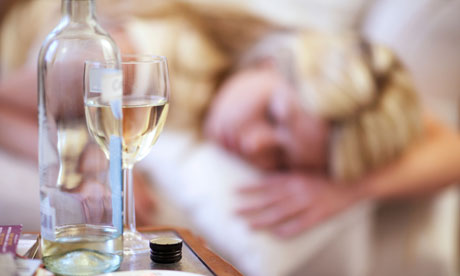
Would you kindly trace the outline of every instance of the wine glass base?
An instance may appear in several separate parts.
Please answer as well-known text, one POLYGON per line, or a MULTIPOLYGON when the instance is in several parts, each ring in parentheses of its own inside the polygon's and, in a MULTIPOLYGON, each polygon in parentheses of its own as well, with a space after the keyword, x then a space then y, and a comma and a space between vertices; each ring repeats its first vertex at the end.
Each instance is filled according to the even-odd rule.
POLYGON ((137 254, 146 253, 150 251, 149 242, 149 240, 143 238, 141 234, 139 232, 135 231, 125 231, 123 234, 123 251, 124 255, 133 255, 137 254))

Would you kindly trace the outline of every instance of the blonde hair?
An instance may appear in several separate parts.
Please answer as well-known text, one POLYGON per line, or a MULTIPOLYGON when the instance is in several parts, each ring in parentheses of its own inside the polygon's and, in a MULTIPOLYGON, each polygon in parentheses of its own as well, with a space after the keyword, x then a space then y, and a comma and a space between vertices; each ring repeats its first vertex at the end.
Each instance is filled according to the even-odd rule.
POLYGON ((408 74, 391 50, 381 45, 369 44, 354 34, 334 35, 309 33, 300 35, 294 47, 296 55, 296 79, 305 108, 330 121, 333 127, 330 140, 329 163, 330 174, 337 179, 349 181, 357 179, 367 172, 385 164, 398 156, 422 133, 421 112, 417 97, 408 74))
POLYGON ((206 111, 220 82, 232 69, 236 60, 262 37, 274 29, 274 26, 260 18, 237 7, 220 3, 215 4, 181 0, 154 1, 142 0, 134 2, 117 0, 119 4, 114 8, 105 12, 115 15, 124 12, 131 15, 134 19, 128 24, 133 41, 139 41, 136 46, 141 50, 167 56, 173 93, 171 93, 171 107, 168 119, 168 127, 199 129, 206 111))

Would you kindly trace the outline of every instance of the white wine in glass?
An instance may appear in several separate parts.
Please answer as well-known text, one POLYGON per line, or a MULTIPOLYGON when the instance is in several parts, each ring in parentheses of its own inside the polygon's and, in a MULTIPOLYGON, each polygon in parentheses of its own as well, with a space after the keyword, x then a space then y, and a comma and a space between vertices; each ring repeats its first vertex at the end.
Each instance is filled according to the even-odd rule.
POLYGON ((133 164, 142 159, 149 153, 151 148, 155 143, 161 132, 167 117, 169 105, 167 99, 159 96, 143 97, 124 96, 122 99, 122 109, 123 119, 116 118, 109 103, 103 101, 100 97, 96 97, 87 99, 85 107, 86 115, 88 119, 88 126, 94 138, 107 156, 109 156, 110 136, 117 134, 122 123, 122 142, 123 164, 133 164))
POLYGON ((122 56, 121 72, 112 69, 113 65, 109 63, 103 64, 95 62, 87 62, 85 68, 85 111, 88 128, 90 133, 109 159, 112 153, 112 143, 118 133, 122 132, 122 160, 124 187, 124 231, 123 235, 124 249, 124 254, 135 254, 149 251, 149 244, 136 229, 132 177, 132 169, 135 163, 141 160, 148 154, 158 138, 166 121, 169 105, 169 79, 166 58, 158 56, 140 55, 122 56), (118 89, 117 85, 121 85, 122 89, 118 89), (123 83, 118 84, 121 78, 123 83))

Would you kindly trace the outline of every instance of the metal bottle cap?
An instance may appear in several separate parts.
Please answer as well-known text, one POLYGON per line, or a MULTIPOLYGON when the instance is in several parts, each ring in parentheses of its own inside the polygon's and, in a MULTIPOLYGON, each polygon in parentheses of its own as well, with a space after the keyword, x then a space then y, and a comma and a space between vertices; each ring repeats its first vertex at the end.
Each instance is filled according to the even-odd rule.
POLYGON ((181 248, 182 250, 182 240, 178 238, 166 237, 159 237, 150 240, 150 244, 151 252, 150 257, 152 261, 159 263, 172 263, 177 262, 181 259, 182 255, 181 248))

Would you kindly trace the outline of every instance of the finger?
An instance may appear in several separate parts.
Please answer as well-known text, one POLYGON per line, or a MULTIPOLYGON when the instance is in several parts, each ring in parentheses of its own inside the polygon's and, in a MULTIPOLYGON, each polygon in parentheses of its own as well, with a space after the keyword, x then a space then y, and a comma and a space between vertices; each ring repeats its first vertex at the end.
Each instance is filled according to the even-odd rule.
POLYGON ((143 208, 143 206, 138 205, 137 204, 135 208, 136 212, 136 223, 140 226, 144 226, 153 225, 155 218, 156 209, 150 208, 143 208))
POLYGON ((320 222, 327 218, 327 214, 320 209, 313 208, 295 217, 293 217, 289 220, 284 221, 284 222, 273 229, 273 233, 282 238, 291 237, 301 233, 311 228, 316 225, 320 222))
POLYGON ((141 172, 137 171, 136 171, 133 176, 134 176, 134 183, 133 187, 134 189, 135 202, 136 206, 145 210, 150 210, 155 208, 156 207, 156 203, 155 196, 146 178, 141 172))
POLYGON ((102 219, 103 215, 102 217, 103 211, 102 202, 98 200, 98 199, 91 196, 85 195, 85 198, 83 199, 82 206, 83 207, 85 216, 88 223, 100 223, 102 219))
POLYGON ((287 197, 286 195, 273 193, 274 194, 269 194, 263 197, 258 197, 254 200, 250 200, 242 206, 236 210, 237 214, 242 215, 250 215, 254 213, 260 212, 266 209, 268 209, 272 206, 280 204, 282 204, 282 202, 286 201, 287 197))
POLYGON ((139 197, 141 198, 136 198, 135 202, 136 218, 136 222, 137 222, 139 226, 143 226, 151 224, 154 218, 156 209, 155 210, 155 205, 151 199, 152 198, 139 197))
POLYGON ((150 191, 143 191, 146 193, 140 193, 140 190, 139 192, 135 194, 136 201, 135 202, 136 208, 140 208, 144 210, 154 210, 156 207, 156 202, 153 196, 150 191))
POLYGON ((106 221, 110 221, 112 218, 112 212, 116 211, 115 212, 115 214, 117 214, 117 210, 112 210, 117 206, 112 206, 112 201, 111 194, 107 192, 104 195, 102 202, 104 211, 103 218, 106 221))
POLYGON ((264 192, 268 193, 281 192, 286 190, 286 186, 289 180, 281 174, 273 174, 263 178, 252 183, 248 183, 247 185, 239 187, 237 191, 242 194, 246 194, 250 195, 251 194, 264 192))
POLYGON ((303 212, 305 212, 308 208, 308 204, 301 202, 297 202, 295 201, 291 202, 287 201, 279 202, 275 205, 267 209, 263 210, 256 215, 250 217, 248 218, 250 226, 256 229, 267 228, 271 228, 292 218, 298 216, 303 212))
POLYGON ((237 192, 244 195, 248 195, 260 193, 266 191, 267 186, 263 183, 258 182, 258 183, 247 185, 240 187, 237 188, 237 192))
POLYGON ((139 226, 149 226, 153 224, 154 216, 153 212, 144 210, 140 208, 136 208, 136 224, 139 226))
POLYGON ((139 208, 145 212, 153 212, 156 208, 156 201, 154 196, 152 192, 148 190, 144 190, 142 194, 140 190, 139 193, 138 193, 134 195, 136 199, 135 206, 136 204, 136 208, 139 208))

